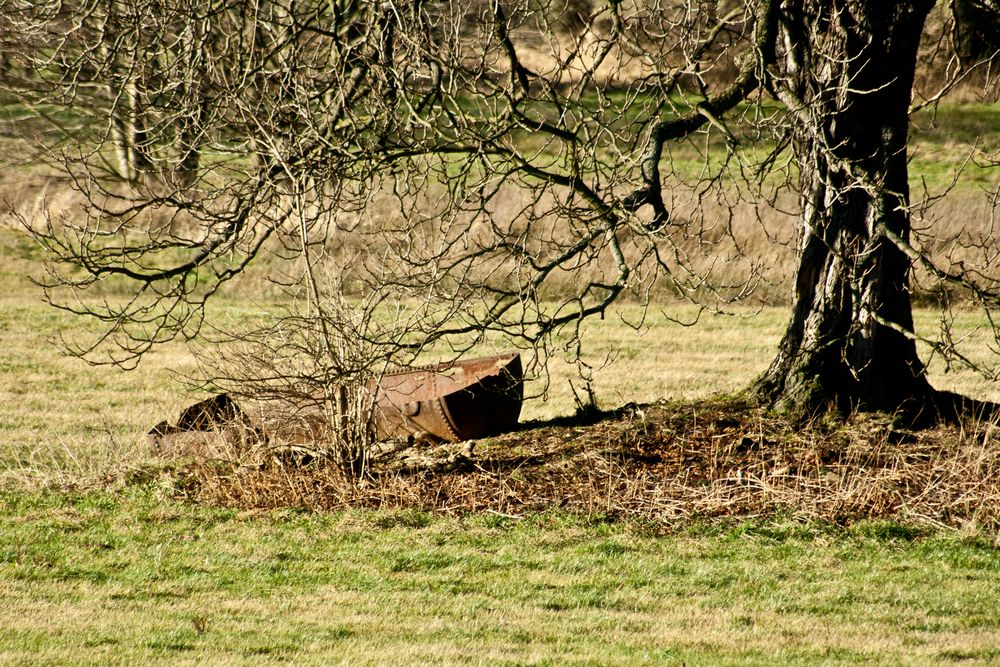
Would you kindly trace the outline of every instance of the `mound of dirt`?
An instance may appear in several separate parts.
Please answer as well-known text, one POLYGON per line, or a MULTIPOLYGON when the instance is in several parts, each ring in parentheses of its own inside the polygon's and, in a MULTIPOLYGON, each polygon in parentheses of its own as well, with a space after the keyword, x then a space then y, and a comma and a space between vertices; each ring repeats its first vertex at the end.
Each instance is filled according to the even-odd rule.
POLYGON ((951 526, 969 523, 1000 529, 1000 448, 995 424, 987 422, 919 431, 897 430, 887 417, 856 415, 844 421, 820 421, 800 427, 739 401, 718 400, 688 404, 631 405, 590 418, 526 424, 520 431, 489 439, 443 446, 382 446, 360 479, 351 479, 317 455, 309 466, 214 465, 196 460, 183 469, 184 492, 211 503, 257 508, 294 506, 323 511, 351 507, 413 508, 448 513, 490 511, 512 516, 553 508, 617 518, 633 518, 668 525, 717 518, 751 519, 778 515, 842 523, 863 519, 888 518, 951 526))

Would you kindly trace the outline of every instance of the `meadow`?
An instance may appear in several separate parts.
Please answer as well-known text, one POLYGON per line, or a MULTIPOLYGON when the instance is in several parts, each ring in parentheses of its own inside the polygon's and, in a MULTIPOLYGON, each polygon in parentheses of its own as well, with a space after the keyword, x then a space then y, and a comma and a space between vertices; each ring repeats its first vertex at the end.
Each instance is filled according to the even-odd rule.
MULTIPOLYGON (((331 664, 808 664, 986 662, 1000 659, 1000 553, 994 530, 973 522, 957 527, 890 519, 865 519, 836 523, 778 515, 664 522, 550 508, 523 512, 439 512, 405 507, 314 512, 294 506, 268 510, 222 506, 186 492, 179 468, 152 458, 143 436, 151 424, 173 415, 198 395, 186 390, 183 377, 196 371, 195 359, 182 345, 167 345, 131 374, 86 364, 60 354, 59 337, 73 341, 88 325, 45 305, 23 277, 38 268, 37 252, 18 231, 0 229, 0 405, 0 664, 331 664)), ((590 385, 602 408, 667 398, 685 402, 738 391, 767 365, 787 314, 782 307, 745 308, 728 317, 703 315, 694 327, 673 322, 698 320, 690 306, 668 304, 647 313, 647 325, 637 331, 623 322, 639 317, 630 305, 588 328, 587 353, 597 369, 590 385)), ((570 365, 553 364, 547 394, 527 401, 522 418, 539 421, 574 414, 573 388, 584 389, 570 365)), ((933 367, 935 383, 985 398, 999 398, 993 385, 975 375, 933 367)), ((984 334, 975 313, 966 312, 956 322, 966 335, 984 334)), ((225 315, 253 313, 254 304, 229 299, 218 306, 225 315)), ((934 327, 935 313, 920 311, 922 327, 934 327)), ((989 358, 985 338, 971 352, 989 358)), ((544 380, 529 383, 529 393, 542 393, 544 380)))
POLYGON ((1000 658, 1000 556, 991 542, 954 533, 930 534, 886 523, 860 523, 848 529, 781 521, 725 527, 696 525, 663 537, 638 525, 550 512, 519 520, 488 514, 446 519, 412 511, 317 514, 288 511, 253 513, 180 504, 152 485, 82 493, 4 494, 0 554, 0 664, 592 664, 871 664, 986 663, 1000 658))
MULTIPOLYGON (((78 341, 91 325, 47 306, 25 277, 41 271, 42 252, 5 217, 0 220, 0 665, 249 664, 919 664, 1000 662, 1000 508, 995 424, 975 423, 934 432, 932 457, 967 450, 981 474, 951 499, 964 511, 940 516, 917 512, 865 516, 758 505, 665 517, 652 510, 623 514, 623 503, 573 500, 573 488, 550 506, 489 505, 475 512, 424 497, 410 504, 402 495, 376 509, 323 502, 323 479, 289 475, 266 480, 284 487, 272 502, 232 494, 228 469, 212 470, 221 491, 210 495, 191 481, 193 467, 154 457, 144 437, 149 428, 204 395, 190 388, 198 370, 196 357, 183 344, 165 344, 129 374, 62 355, 61 341, 78 341)), ((565 448, 582 449, 613 430, 569 419, 590 391, 604 411, 631 403, 700 416, 703 404, 735 395, 767 366, 786 323, 791 246, 768 249, 776 257, 771 286, 754 302, 718 316, 672 300, 657 301, 645 314, 628 302, 586 326, 583 351, 592 374, 582 379, 569 359, 552 358, 547 374, 531 378, 521 420, 533 427, 483 449, 524 449, 556 437, 565 448)), ((913 191, 943 192, 973 143, 986 155, 1000 140, 995 104, 944 105, 915 119, 913 191)), ((997 166, 973 159, 953 193, 924 213, 918 225, 972 223, 989 233, 993 217, 983 206, 983 190, 997 190, 997 166)), ((0 174, 0 201, 16 201, 30 218, 47 207, 70 212, 77 202, 29 164, 0 174)), ((996 342, 981 314, 971 307, 954 311, 953 333, 968 358, 997 370, 996 342)), ((1000 402, 996 381, 945 362, 923 345, 934 386, 1000 402)), ((912 434, 848 424, 844 457, 856 461, 858 448, 906 450, 912 434)), ((253 318, 265 307, 251 297, 228 294, 212 307, 218 317, 253 318)), ((711 423, 691 444, 736 448, 748 439, 711 423)), ((918 333, 933 337, 940 321, 928 291, 916 313, 918 333)), ((907 486, 913 479, 877 471, 867 488, 907 486)), ((540 474, 558 479, 571 459, 556 457, 540 474)), ((947 253, 949 233, 928 234, 931 252, 947 253)), ((522 483, 526 466, 483 479, 522 483)), ((700 161, 676 154, 678 172, 696 174, 700 161)), ((667 497, 675 480, 649 478, 648 487, 667 497)), ((917 495, 944 483, 934 476, 918 481, 917 495)), ((595 473, 592 487, 619 488, 595 473)), ((815 470, 817 484, 836 468, 815 470)), ((845 490, 844 480, 821 487, 845 490)), ((5 149, 24 145, 5 137, 5 149)), ((582 457, 573 465, 605 461, 582 457)))

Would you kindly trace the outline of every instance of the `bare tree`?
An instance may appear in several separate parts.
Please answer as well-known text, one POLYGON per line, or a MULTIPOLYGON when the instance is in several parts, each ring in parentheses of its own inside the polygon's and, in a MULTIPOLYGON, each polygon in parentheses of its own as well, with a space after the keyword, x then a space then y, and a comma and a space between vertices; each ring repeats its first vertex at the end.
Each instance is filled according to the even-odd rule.
MULTIPOLYGON (((264 266, 278 286, 305 299, 318 322, 338 317, 324 306, 340 291, 364 300, 373 316, 361 330, 369 363, 410 363, 429 349, 457 355, 495 334, 521 345, 542 346, 627 294, 646 302, 669 293, 716 308, 754 292, 764 260, 749 253, 735 229, 734 214, 742 204, 777 204, 781 187, 792 183, 799 194, 799 259, 792 318, 775 361, 754 388, 764 402, 806 414, 826 406, 923 412, 947 408, 926 380, 910 312, 910 280, 916 267, 966 291, 992 315, 998 296, 990 267, 936 266, 913 239, 907 167, 908 120, 917 58, 931 1, 872 3, 758 0, 750 3, 663 0, 593 3, 451 0, 414 2, 135 2, 121 3, 10 3, 25 30, 47 37, 45 47, 24 53, 22 65, 39 75, 19 92, 28 104, 72 106, 80 131, 51 154, 85 194, 89 207, 82 219, 52 221, 34 232, 59 261, 44 286, 53 303, 102 320, 106 333, 79 353, 106 352, 114 363, 131 366, 156 343, 201 332, 207 301, 226 283, 264 266), (141 156, 129 174, 101 168, 122 148, 141 156), (703 156, 699 168, 673 156, 682 154, 703 156)), ((974 70, 994 76, 991 53, 949 69, 945 90, 974 70)), ((939 46, 950 53, 948 32, 943 30, 939 46)), ((953 355, 952 347, 938 340, 936 351, 953 355)))
POLYGON ((914 342, 909 285, 909 190, 907 167, 908 110, 921 31, 932 3, 856 3, 839 9, 824 3, 804 2, 782 10, 779 22, 785 48, 775 52, 770 87, 789 112, 800 175, 803 225, 793 318, 772 366, 758 384, 761 395, 784 405, 811 407, 828 400, 873 409, 894 410, 911 401, 923 407, 933 396, 914 342))
POLYGON ((954 398, 935 392, 926 380, 926 370, 917 353, 911 308, 910 274, 915 266, 923 266, 942 278, 968 288, 989 311, 997 305, 997 292, 981 288, 994 280, 974 281, 972 271, 948 272, 932 265, 911 242, 911 203, 907 163, 907 144, 911 93, 922 32, 933 2, 846 3, 842 6, 808 1, 782 4, 778 19, 780 36, 766 85, 787 110, 799 176, 802 222, 792 318, 775 360, 755 388, 765 400, 797 411, 812 410, 829 403, 848 408, 894 411, 954 411, 954 398))

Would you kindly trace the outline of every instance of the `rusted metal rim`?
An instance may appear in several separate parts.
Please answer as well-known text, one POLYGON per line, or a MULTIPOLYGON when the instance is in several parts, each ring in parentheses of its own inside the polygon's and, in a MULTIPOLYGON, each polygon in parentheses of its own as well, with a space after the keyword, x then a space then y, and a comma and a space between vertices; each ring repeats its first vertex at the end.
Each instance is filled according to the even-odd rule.
POLYGON ((382 377, 377 386, 375 404, 375 427, 380 438, 411 437, 453 442, 491 436, 510 430, 516 426, 523 398, 523 372, 519 354, 513 353, 432 365, 389 373, 382 377))
MULTIPOLYGON (((512 353, 388 372, 373 386, 374 402, 372 425, 379 439, 412 438, 436 441, 455 442, 500 434, 516 427, 523 398, 523 371, 519 354, 512 353)), ((316 437, 327 424, 316 415, 304 415, 308 428, 293 428, 286 424, 273 433, 253 423, 228 394, 219 394, 189 407, 182 412, 175 427, 163 421, 149 432, 150 441, 158 448, 175 435, 193 432, 225 431, 237 428, 263 443, 272 437, 303 442, 316 437)))

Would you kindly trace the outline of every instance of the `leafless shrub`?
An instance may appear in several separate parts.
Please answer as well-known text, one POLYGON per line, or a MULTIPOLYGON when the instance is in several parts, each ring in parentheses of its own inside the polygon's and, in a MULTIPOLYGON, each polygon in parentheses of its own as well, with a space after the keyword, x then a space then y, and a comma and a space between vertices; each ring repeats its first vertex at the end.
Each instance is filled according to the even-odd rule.
POLYGON ((226 327, 206 336, 214 343, 201 355, 203 372, 215 384, 253 403, 259 412, 257 423, 267 448, 272 454, 288 447, 308 446, 313 455, 328 458, 353 479, 366 474, 369 452, 375 441, 373 422, 377 382, 394 358, 380 353, 376 340, 390 334, 396 323, 384 323, 385 312, 376 312, 379 304, 368 302, 348 303, 334 289, 332 299, 319 296, 319 279, 314 272, 310 280, 318 290, 310 293, 303 304, 289 299, 290 309, 278 318, 270 314, 253 323, 228 323, 226 327))

